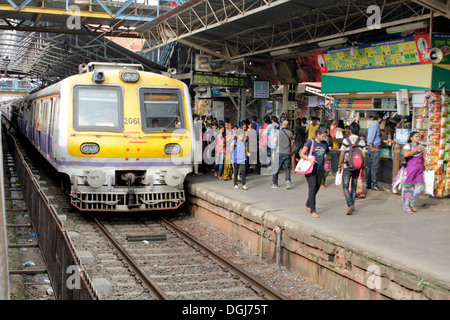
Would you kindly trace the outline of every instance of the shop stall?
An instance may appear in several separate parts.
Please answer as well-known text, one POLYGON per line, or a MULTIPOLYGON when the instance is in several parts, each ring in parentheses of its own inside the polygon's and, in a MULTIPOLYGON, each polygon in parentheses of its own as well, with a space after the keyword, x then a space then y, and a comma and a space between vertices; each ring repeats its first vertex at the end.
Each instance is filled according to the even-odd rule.
MULTIPOLYGON (((421 132, 426 150, 426 170, 434 173, 433 196, 442 197, 450 195, 450 172, 448 161, 450 156, 449 123, 447 108, 448 98, 441 90, 450 90, 450 34, 437 34, 417 33, 413 36, 375 43, 370 43, 316 52, 315 56, 322 74, 322 92, 335 96, 336 123, 337 127, 343 129, 353 121, 358 121, 365 135, 376 111, 382 111, 386 119, 380 126, 384 142, 381 147, 381 161, 378 181, 390 183, 398 170, 401 151, 412 130, 421 132)), ((345 136, 345 130, 336 129, 336 139, 339 144, 345 136)))
POLYGON ((335 132, 334 148, 339 148, 343 140, 349 136, 345 128, 355 120, 359 123, 362 132, 367 138, 368 129, 373 120, 375 114, 380 111, 383 115, 384 119, 380 126, 382 143, 380 151, 381 158, 380 167, 384 169, 378 171, 378 181, 386 183, 392 183, 392 173, 394 169, 393 159, 396 143, 399 139, 403 143, 405 132, 409 134, 411 127, 410 117, 407 115, 398 115, 397 102, 395 92, 384 93, 380 92, 373 96, 363 96, 350 93, 344 97, 339 97, 335 99, 335 106, 336 116, 335 121, 337 125, 335 132))

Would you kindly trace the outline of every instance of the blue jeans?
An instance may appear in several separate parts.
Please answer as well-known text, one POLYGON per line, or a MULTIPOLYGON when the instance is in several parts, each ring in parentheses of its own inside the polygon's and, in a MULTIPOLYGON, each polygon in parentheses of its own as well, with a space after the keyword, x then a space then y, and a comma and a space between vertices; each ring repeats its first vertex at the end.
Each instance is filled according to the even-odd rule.
POLYGON ((216 154, 216 158, 215 162, 216 170, 218 174, 218 178, 219 177, 223 174, 224 166, 224 155, 226 154, 217 152, 216 154))
POLYGON ((343 169, 343 173, 342 180, 343 189, 347 204, 348 207, 353 207, 355 202, 357 186, 357 183, 360 172, 360 170, 354 170, 352 171, 348 169, 343 169), (351 194, 349 190, 350 180, 350 178, 351 180, 351 194))
MULTIPOLYGON (((278 173, 280 168, 283 167, 286 176, 285 178, 286 182, 291 181, 291 155, 289 154, 282 154, 280 153, 279 155, 278 168, 272 168, 275 170, 273 176, 273 183, 274 185, 278 185, 278 173)), ((276 162, 276 160, 274 164, 275 166, 276 162)))
POLYGON ((366 173, 366 186, 369 187, 373 187, 371 188, 377 187, 377 176, 380 163, 380 151, 381 150, 377 149, 374 151, 368 151, 368 159, 366 173))

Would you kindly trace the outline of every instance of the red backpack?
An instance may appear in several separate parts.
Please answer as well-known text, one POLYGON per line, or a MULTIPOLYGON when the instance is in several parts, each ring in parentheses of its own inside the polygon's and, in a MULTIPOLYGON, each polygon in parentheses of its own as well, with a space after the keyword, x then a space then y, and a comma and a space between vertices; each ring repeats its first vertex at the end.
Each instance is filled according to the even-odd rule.
POLYGON ((359 146, 360 138, 356 140, 355 144, 351 144, 351 142, 349 138, 347 138, 348 144, 345 146, 350 146, 350 150, 348 152, 347 168, 352 171, 361 169, 363 166, 363 156, 362 147, 359 146))

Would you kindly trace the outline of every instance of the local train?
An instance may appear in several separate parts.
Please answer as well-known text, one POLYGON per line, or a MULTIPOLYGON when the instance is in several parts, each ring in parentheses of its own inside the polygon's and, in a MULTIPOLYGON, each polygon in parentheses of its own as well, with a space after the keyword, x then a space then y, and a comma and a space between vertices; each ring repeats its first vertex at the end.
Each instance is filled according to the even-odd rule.
POLYGON ((184 182, 186 175, 192 172, 194 139, 190 99, 187 85, 180 81, 164 75, 143 71, 141 65, 92 62, 80 68, 81 72, 13 102, 13 108, 18 112, 17 123, 18 129, 62 176, 70 193, 71 204, 82 211, 142 211, 176 209, 185 201, 184 182))

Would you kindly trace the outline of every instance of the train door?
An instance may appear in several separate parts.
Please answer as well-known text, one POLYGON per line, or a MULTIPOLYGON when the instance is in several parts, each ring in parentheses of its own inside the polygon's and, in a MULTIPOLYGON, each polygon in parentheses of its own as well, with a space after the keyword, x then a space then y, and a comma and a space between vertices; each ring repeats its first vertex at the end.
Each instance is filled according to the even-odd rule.
POLYGON ((58 109, 58 98, 52 98, 51 101, 50 115, 49 132, 48 134, 49 138, 49 149, 48 156, 53 162, 55 158, 54 155, 54 149, 55 133, 54 133, 56 122, 55 122, 57 118, 56 114, 58 109))
POLYGON ((42 142, 43 149, 48 159, 49 155, 49 133, 51 108, 51 104, 52 100, 50 99, 45 99, 43 102, 43 111, 42 142))
POLYGON ((36 101, 34 110, 33 114, 34 118, 33 117, 34 123, 33 125, 34 129, 34 143, 37 148, 40 149, 40 135, 42 118, 41 109, 42 100, 37 100, 39 101, 36 101))

